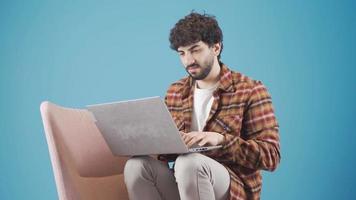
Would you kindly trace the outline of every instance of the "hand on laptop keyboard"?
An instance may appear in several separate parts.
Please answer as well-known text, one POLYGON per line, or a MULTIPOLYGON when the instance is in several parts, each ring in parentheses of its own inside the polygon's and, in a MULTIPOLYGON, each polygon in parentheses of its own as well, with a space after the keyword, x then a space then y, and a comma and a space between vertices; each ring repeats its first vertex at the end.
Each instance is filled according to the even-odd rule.
POLYGON ((180 132, 184 141, 189 148, 196 144, 200 146, 211 145, 211 146, 215 146, 220 145, 223 141, 224 137, 222 134, 215 132, 206 132, 194 131, 188 133, 180 132))

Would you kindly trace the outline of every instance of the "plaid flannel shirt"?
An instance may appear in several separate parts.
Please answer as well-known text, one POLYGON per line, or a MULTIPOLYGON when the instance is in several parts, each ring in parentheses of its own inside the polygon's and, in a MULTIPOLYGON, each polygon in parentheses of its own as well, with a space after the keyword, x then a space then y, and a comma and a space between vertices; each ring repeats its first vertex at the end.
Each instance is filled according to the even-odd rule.
MULTIPOLYGON (((267 170, 271 171, 275 170, 280 161, 279 128, 273 109, 271 98, 265 86, 259 81, 255 81, 240 73, 231 71, 227 66, 222 65, 220 75, 219 85, 212 95, 214 99, 209 116, 203 131, 210 131, 217 132, 224 135, 223 148, 202 153, 214 159, 225 166, 229 172, 230 176, 230 200, 253 200, 260 199, 262 180, 260 170, 267 170)), ((186 77, 172 84, 168 90, 165 99, 166 104, 177 126, 180 131, 191 132, 191 121, 193 109, 193 98, 194 82, 191 77, 186 77)))

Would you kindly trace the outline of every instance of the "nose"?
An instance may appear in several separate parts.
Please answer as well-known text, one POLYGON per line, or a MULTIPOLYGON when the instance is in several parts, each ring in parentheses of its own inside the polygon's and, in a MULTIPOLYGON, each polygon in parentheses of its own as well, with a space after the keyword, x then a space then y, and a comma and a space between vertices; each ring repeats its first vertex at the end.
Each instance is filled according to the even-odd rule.
POLYGON ((184 57, 184 62, 185 66, 188 66, 196 62, 195 61, 195 60, 193 56, 189 53, 187 53, 184 57))

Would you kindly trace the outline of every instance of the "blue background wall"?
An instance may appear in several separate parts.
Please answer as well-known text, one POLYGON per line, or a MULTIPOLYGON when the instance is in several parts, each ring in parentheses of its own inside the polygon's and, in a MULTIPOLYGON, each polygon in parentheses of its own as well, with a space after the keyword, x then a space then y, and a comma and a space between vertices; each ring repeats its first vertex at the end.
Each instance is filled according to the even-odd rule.
POLYGON ((57 194, 39 110, 40 101, 49 100, 67 107, 82 107, 88 104, 159 95, 164 96, 168 84, 186 75, 176 53, 169 49, 168 37, 169 31, 176 21, 194 9, 200 12, 205 11, 216 16, 224 33, 224 50, 221 59, 233 69, 264 82, 272 95, 276 112, 281 128, 282 163, 274 173, 264 172, 264 183, 262 199, 350 199, 355 192, 356 179, 355 170, 356 132, 351 126, 355 124, 356 70, 356 17, 355 13, 356 5, 353 1, 316 1, 154 1, 37 1, 0 1, 0 179, 0 199, 57 199, 57 194))

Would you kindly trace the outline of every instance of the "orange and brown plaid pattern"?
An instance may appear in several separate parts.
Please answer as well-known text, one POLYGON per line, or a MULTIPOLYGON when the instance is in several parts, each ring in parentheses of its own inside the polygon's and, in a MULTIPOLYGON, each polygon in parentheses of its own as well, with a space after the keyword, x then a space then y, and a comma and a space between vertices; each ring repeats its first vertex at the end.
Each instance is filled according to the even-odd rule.
MULTIPOLYGON (((255 200, 260 199, 262 180, 260 170, 267 170, 271 171, 275 170, 280 161, 279 128, 273 109, 271 98, 265 86, 259 81, 255 81, 239 73, 232 71, 222 64, 220 76, 220 84, 213 94, 214 100, 204 131, 211 131, 220 133, 224 135, 223 148, 209 152, 204 154, 216 160, 222 164, 228 169, 231 178, 230 191, 230 200, 255 200)), ((166 104, 176 124, 180 131, 190 132, 193 107, 193 97, 194 83, 192 78, 186 77, 172 84, 168 90, 165 99, 166 104)))

